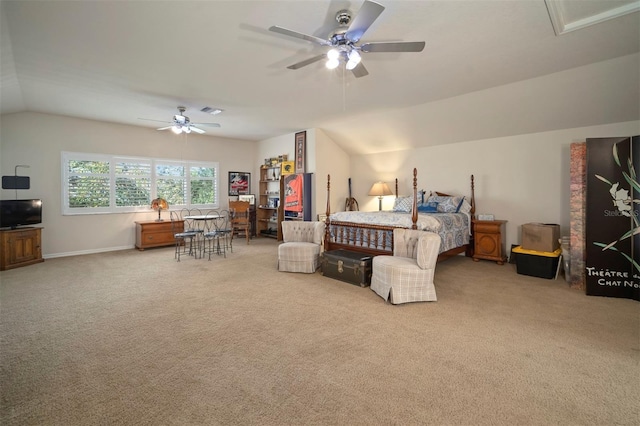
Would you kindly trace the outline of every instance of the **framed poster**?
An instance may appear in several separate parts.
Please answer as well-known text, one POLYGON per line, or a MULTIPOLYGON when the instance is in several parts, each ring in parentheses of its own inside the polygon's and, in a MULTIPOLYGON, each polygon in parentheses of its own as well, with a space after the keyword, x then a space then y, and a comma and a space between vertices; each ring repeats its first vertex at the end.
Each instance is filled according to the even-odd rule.
POLYGON ((228 195, 231 196, 245 195, 250 194, 250 185, 251 177, 250 173, 246 172, 229 172, 229 177, 228 182, 229 188, 228 195))
POLYGON ((306 131, 302 131, 295 134, 295 173, 305 173, 306 139, 306 131))

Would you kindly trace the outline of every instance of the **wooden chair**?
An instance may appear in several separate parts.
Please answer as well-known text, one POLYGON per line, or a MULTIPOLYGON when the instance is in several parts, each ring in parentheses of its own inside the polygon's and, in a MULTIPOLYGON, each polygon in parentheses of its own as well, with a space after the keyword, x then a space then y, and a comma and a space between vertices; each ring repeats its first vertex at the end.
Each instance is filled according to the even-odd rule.
POLYGON ((250 203, 247 201, 229 201, 229 209, 231 216, 232 240, 234 235, 240 235, 244 234, 246 239, 247 244, 249 243, 251 231, 250 212, 250 203))

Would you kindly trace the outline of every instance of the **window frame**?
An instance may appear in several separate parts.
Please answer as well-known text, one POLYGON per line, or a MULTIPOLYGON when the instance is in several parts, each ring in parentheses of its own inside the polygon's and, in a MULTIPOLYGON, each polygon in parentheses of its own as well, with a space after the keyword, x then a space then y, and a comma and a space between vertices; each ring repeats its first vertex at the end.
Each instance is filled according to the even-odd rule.
MULTIPOLYGON (((157 198, 157 185, 158 177, 156 171, 156 165, 178 165, 184 167, 185 190, 185 204, 170 205, 169 210, 185 208, 217 209, 220 205, 220 184, 219 180, 220 172, 219 162, 194 161, 131 156, 73 152, 62 151, 61 156, 61 172, 62 186, 61 197, 62 215, 76 215, 151 212, 150 203, 146 206, 125 206, 117 207, 116 202, 116 164, 120 162, 132 162, 149 163, 151 168, 150 177, 150 200, 157 198), (109 207, 69 207, 69 180, 71 176, 68 165, 70 161, 92 161, 109 163, 109 207), (203 204, 191 204, 191 167, 208 168, 213 169, 213 176, 210 180, 213 186, 213 203, 203 204)), ((118 178, 123 176, 119 173, 118 178)))

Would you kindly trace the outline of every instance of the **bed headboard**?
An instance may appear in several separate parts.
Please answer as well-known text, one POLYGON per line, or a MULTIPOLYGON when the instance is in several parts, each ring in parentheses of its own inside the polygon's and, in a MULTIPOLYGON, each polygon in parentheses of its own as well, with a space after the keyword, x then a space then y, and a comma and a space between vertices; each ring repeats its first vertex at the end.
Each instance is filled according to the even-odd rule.
MULTIPOLYGON (((472 218, 474 217, 476 208, 475 207, 475 196, 474 179, 474 175, 470 175, 470 182, 471 196, 469 200, 470 202, 471 207, 470 214, 472 218)), ((453 195, 437 191, 433 191, 429 194, 433 195, 442 196, 453 196, 453 195)))

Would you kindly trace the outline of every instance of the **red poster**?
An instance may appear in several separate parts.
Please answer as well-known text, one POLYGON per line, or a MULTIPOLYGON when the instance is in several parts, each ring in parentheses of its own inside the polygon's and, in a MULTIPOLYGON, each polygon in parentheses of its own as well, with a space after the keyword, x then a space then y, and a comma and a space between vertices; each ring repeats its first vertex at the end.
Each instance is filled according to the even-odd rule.
POLYGON ((303 211, 303 174, 294 174, 292 175, 285 176, 285 189, 284 187, 285 195, 285 203, 284 210, 299 212, 303 211))

